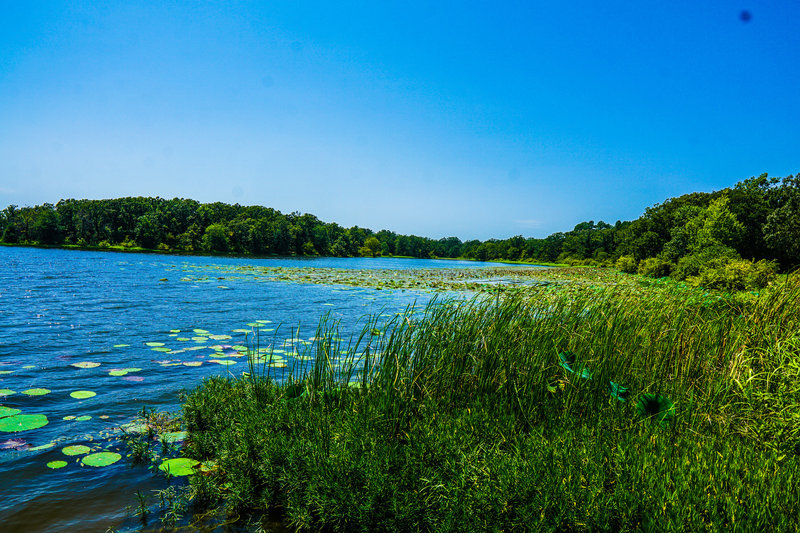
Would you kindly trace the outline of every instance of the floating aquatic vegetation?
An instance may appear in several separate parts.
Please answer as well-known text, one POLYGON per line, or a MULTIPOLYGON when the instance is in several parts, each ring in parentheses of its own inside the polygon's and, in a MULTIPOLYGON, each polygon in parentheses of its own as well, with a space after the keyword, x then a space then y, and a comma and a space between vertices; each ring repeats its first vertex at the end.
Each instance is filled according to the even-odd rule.
POLYGON ((193 332, 197 334, 208 334, 209 332, 209 331, 202 329, 193 329, 193 332))
POLYGON ((232 332, 237 333, 243 333, 247 334, 250 333, 250 330, 244 329, 238 328, 240 329, 236 329, 232 330, 232 332))
POLYGON ((5 375, 13 373, 15 371, 9 370, 2 370, 4 371, 0 371, 0 375, 5 375))
POLYGON ((172 476, 187 476, 194 473, 194 467, 200 463, 195 460, 187 458, 174 458, 163 461, 159 467, 160 470, 172 476))
POLYGON ((19 409, 14 408, 6 406, 0 406, 0 418, 11 416, 21 413, 21 410, 19 409))
POLYGON ((0 389, 0 397, 3 397, 12 395, 16 393, 16 392, 10 389, 3 388, 5 389, 0 389))
POLYGON ((126 376, 122 378, 122 379, 126 381, 135 382, 142 382, 146 379, 145 378, 140 376, 126 376))
POLYGON ((161 440, 165 442, 170 443, 181 442, 185 440, 187 436, 187 431, 177 431, 175 432, 168 432, 161 435, 161 440))
POLYGON ((186 337, 176 337, 176 340, 179 341, 185 342, 191 340, 190 338, 186 337))
POLYGON ((146 342, 145 345, 151 347, 163 347, 165 344, 166 343, 158 342, 146 342))
POLYGON ((67 420, 65 421, 73 420, 77 417, 73 415, 67 415, 63 417, 62 420, 67 420))
POLYGON ((272 321, 270 320, 258 319, 260 320, 256 320, 257 323, 266 324, 272 323, 272 321))
POLYGON ((43 388, 32 388, 21 392, 23 394, 31 396, 39 396, 48 394, 51 392, 49 389, 43 388))
POLYGON ((17 415, 9 416, 4 418, 0 418, 0 431, 5 432, 17 432, 30 430, 39 428, 48 424, 49 422, 45 414, 18 414, 17 415))
POLYGON ((129 344, 117 344, 112 346, 115 348, 119 348, 128 347, 131 345, 129 344))
POLYGON ((171 333, 179 333, 182 331, 179 329, 172 329, 168 331, 171 333))
POLYGON ((52 448, 57 444, 54 442, 49 442, 49 443, 29 448, 29 451, 39 451, 48 449, 52 448))
POLYGON ((227 360, 211 359, 210 358, 209 362, 216 363, 222 365, 231 365, 236 364, 236 361, 227 360))
POLYGON ((187 361, 182 363, 183 366, 193 367, 197 367, 202 365, 202 362, 200 361, 187 361))
POLYGON ((81 461, 84 466, 99 467, 107 466, 118 462, 121 458, 121 454, 114 452, 99 452, 84 456, 81 461))
POLYGON ((638 400, 636 408, 639 415, 645 418, 653 418, 663 424, 669 422, 675 413, 675 407, 673 402, 668 398, 659 394, 643 394, 638 400))
POLYGON ((96 393, 92 391, 80 390, 79 391, 75 391, 71 393, 70 394, 71 397, 77 399, 87 399, 96 396, 96 393))
POLYGON ((116 377, 128 375, 128 371, 123 369, 114 369, 109 371, 108 375, 116 377))
POLYGON ((60 460, 54 460, 56 461, 51 461, 46 464, 47 467, 53 469, 59 469, 64 467, 68 464, 66 461, 60 460))
POLYGON ((100 366, 100 363, 94 362, 80 362, 76 363, 72 363, 69 365, 78 368, 86 369, 95 368, 100 366))
POLYGON ((91 452, 91 448, 85 445, 73 445, 65 447, 61 450, 64 455, 71 456, 82 455, 87 454, 91 452))
POLYGON ((0 442, 0 449, 5 450, 13 450, 20 451, 30 449, 30 445, 25 439, 19 438, 15 438, 13 439, 9 439, 5 441, 0 442))
POLYGON ((92 417, 89 415, 83 415, 78 417, 74 420, 79 421, 87 421, 91 419, 92 417))
POLYGON ((229 335, 209 335, 208 338, 214 340, 227 340, 233 338, 229 335))

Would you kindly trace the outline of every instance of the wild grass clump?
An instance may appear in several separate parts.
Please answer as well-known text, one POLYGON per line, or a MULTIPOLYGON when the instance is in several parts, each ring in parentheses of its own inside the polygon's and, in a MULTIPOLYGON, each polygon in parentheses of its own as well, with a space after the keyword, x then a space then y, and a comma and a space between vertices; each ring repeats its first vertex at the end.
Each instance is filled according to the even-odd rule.
POLYGON ((313 351, 315 359, 308 367, 296 367, 289 381, 279 384, 258 370, 240 379, 211 378, 190 394, 183 408, 189 436, 185 452, 201 461, 215 460, 215 469, 191 477, 195 501, 211 506, 221 503, 235 513, 282 513, 288 525, 301 530, 354 531, 631 530, 796 530, 800 525, 794 507, 800 495, 796 481, 800 443, 800 284, 796 278, 763 292, 756 298, 724 298, 673 284, 639 290, 614 287, 576 291, 540 290, 535 298, 518 295, 468 301, 435 301, 420 314, 410 310, 381 325, 371 321, 358 339, 351 340, 344 355, 335 324, 322 322, 313 351))

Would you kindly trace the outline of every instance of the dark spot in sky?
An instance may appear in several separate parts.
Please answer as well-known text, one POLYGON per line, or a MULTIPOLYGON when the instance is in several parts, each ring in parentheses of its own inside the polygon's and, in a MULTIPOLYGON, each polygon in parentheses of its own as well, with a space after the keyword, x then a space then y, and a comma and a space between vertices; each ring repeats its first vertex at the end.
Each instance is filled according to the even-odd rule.
POLYGON ((739 16, 741 21, 745 23, 746 23, 750 22, 752 18, 752 14, 747 10, 742 10, 739 16))

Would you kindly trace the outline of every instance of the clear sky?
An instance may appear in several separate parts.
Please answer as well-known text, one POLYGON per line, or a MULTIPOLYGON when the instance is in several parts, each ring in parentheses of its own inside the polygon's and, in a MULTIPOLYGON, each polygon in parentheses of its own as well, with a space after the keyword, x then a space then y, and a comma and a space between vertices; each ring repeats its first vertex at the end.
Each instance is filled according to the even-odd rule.
POLYGON ((459 2, 243 1, 234 2, 0 1, 0 206, 54 203, 63 198, 108 198, 124 196, 183 197, 313 213, 325 221, 432 237, 505 238, 518 234, 537 237, 568 230, 582 220, 632 220, 650 205, 688 192, 717 190, 764 171, 776 177, 800 172, 800 2, 708 0, 459 2))

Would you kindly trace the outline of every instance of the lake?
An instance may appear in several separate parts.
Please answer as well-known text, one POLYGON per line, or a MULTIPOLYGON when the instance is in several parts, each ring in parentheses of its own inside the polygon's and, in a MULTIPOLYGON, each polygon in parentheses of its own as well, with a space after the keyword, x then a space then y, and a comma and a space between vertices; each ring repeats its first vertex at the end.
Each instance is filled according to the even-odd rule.
POLYGON ((249 368, 241 349, 258 333, 262 343, 270 342, 281 349, 287 366, 310 344, 322 315, 341 321, 342 337, 358 332, 366 315, 392 315, 412 304, 425 305, 433 294, 418 290, 391 290, 281 281, 260 272, 259 267, 362 269, 477 268, 498 264, 408 259, 312 258, 259 259, 136 254, 5 247, 0 249, 0 406, 0 425, 12 431, 0 431, 0 528, 3 532, 140 530, 140 524, 131 509, 136 506, 136 491, 149 494, 166 486, 164 478, 143 466, 131 466, 123 460, 107 466, 87 466, 86 456, 101 452, 126 453, 119 440, 119 427, 132 421, 143 406, 176 412, 180 410, 179 392, 196 387, 208 375, 240 375, 249 368), (67 446, 87 446, 90 451, 66 456, 67 446))

